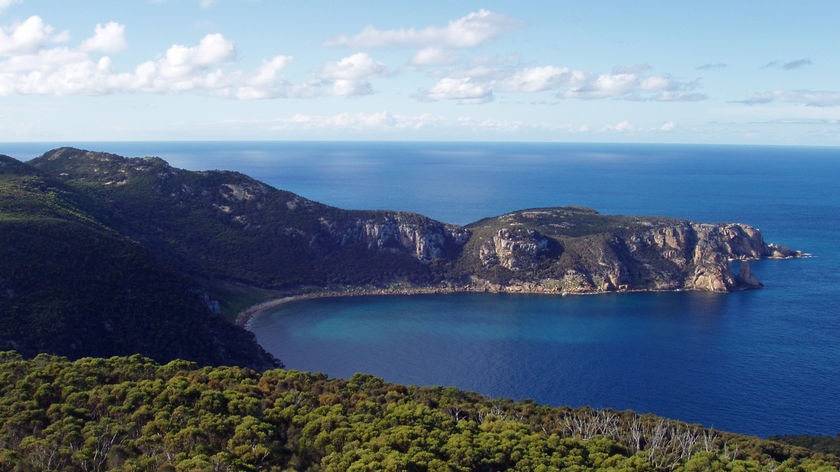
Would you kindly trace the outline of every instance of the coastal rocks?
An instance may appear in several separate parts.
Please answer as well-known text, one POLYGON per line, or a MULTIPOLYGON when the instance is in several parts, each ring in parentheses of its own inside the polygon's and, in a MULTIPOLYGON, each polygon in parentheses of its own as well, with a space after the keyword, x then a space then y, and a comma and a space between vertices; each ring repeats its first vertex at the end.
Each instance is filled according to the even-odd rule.
POLYGON ((738 276, 737 274, 736 279, 741 286, 745 288, 752 288, 754 289, 763 287, 763 284, 752 274, 749 262, 745 261, 741 261, 738 276))
POLYGON ((669 218, 608 216, 575 207, 556 209, 524 210, 484 220, 472 226, 477 240, 469 242, 465 247, 462 266, 470 269, 478 289, 506 292, 559 293, 563 294, 635 291, 655 291, 688 290, 722 292, 762 287, 761 283, 745 262, 737 275, 730 267, 733 260, 747 261, 768 257, 800 257, 802 253, 765 243, 759 230, 748 225, 733 223, 707 224, 669 218))
POLYGON ((710 224, 692 223, 692 227, 697 234, 698 245, 707 251, 719 253, 727 256, 732 259, 755 259, 763 257, 768 253, 767 247, 759 230, 747 225, 734 223, 718 224, 710 224))
POLYGON ((797 258, 804 257, 804 252, 797 250, 792 250, 785 246, 781 246, 771 243, 767 245, 767 250, 765 256, 769 258, 780 259, 797 258))
POLYGON ((369 249, 394 252, 406 252, 418 260, 425 263, 445 257, 449 252, 463 245, 470 237, 470 231, 460 226, 444 224, 416 214, 400 212, 388 212, 375 218, 364 219, 358 218, 351 221, 349 225, 341 229, 329 224, 322 220, 322 224, 329 233, 332 239, 342 246, 361 244, 369 249))
POLYGON ((535 267, 538 262, 537 258, 540 254, 547 253, 549 246, 549 240, 538 232, 527 228, 505 228, 497 231, 495 235, 480 247, 479 257, 483 266, 488 267, 499 265, 513 271, 518 271, 523 269, 535 267))

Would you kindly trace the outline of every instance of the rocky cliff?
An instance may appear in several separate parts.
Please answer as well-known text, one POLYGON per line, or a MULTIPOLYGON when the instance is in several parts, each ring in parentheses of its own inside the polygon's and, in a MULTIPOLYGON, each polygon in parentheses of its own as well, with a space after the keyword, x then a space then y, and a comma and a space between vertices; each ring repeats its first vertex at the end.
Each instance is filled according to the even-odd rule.
POLYGON ((722 292, 762 286, 751 272, 747 261, 767 257, 798 257, 802 254, 786 248, 765 243, 760 231, 748 225, 732 223, 718 224, 695 223, 679 219, 601 215, 593 210, 575 207, 524 210, 484 220, 467 227, 475 234, 464 250, 462 269, 470 275, 471 285, 484 287, 489 290, 559 293, 587 293, 640 290, 693 290, 722 292), (733 260, 744 260, 739 273, 733 273, 730 267, 733 260))
POLYGON ((338 219, 320 218, 321 230, 314 235, 312 245, 318 245, 317 239, 327 237, 332 243, 342 246, 361 245, 369 250, 399 253, 407 253, 420 262, 425 263, 447 258, 470 238, 470 232, 461 226, 445 224, 413 213, 385 211, 338 219))
POLYGON ((746 264, 740 275, 729 268, 733 260, 747 261, 764 257, 794 257, 798 253, 765 243, 759 230, 743 224, 704 224, 669 218, 602 215, 591 209, 576 207, 546 208, 519 211, 462 226, 443 223, 415 213, 392 211, 352 211, 333 208, 275 188, 238 173, 223 171, 194 172, 173 168, 160 158, 130 158, 63 147, 32 161, 32 165, 107 202, 98 213, 105 224, 135 239, 166 259, 176 260, 193 273, 262 287, 292 289, 307 286, 383 286, 444 287, 472 290, 522 291, 556 293, 589 293, 641 290, 684 290, 727 291, 761 286, 746 264))

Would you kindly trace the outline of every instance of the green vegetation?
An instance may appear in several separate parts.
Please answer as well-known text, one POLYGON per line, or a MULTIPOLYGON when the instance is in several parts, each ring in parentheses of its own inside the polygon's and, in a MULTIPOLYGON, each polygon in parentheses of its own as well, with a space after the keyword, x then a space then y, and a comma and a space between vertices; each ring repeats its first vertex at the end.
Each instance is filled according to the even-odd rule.
POLYGON ((71 357, 124 355, 140 353, 161 361, 183 358, 206 364, 232 363, 265 369, 279 364, 257 344, 252 334, 233 325, 211 310, 210 296, 205 288, 136 242, 120 234, 102 222, 103 206, 90 199, 87 195, 11 158, 0 158, 0 328, 0 349, 14 349, 28 357, 45 352, 71 357), (189 339, 201 339, 201 342, 184 342, 189 339))
POLYGON ((632 412, 547 407, 528 402, 495 400, 450 388, 420 388, 386 383, 375 377, 359 374, 345 380, 287 370, 255 371, 238 367, 200 367, 181 361, 161 365, 142 357, 85 358, 74 361, 43 355, 27 361, 13 352, 0 354, 0 471, 276 470, 345 471, 357 470, 472 471, 516 470, 529 471, 571 470, 576 471, 686 471, 717 470, 836 471, 840 458, 766 440, 730 434, 632 412))
MULTIPOLYGON (((252 334, 230 323, 241 309, 283 294, 383 287, 457 287, 474 277, 497 283, 532 277, 572 288, 606 286, 608 275, 622 284, 664 284, 684 271, 657 251, 643 246, 631 256, 623 238, 677 220, 608 216, 583 208, 534 209, 486 219, 464 228, 438 223, 421 215, 384 211, 349 211, 326 206, 271 187, 232 171, 191 172, 173 168, 158 158, 133 159, 63 147, 25 164, 0 155, 0 351, 0 396, 0 471, 53 470, 614 470, 837 470, 840 459, 801 447, 720 432, 633 412, 545 407, 529 402, 494 400, 449 388, 422 388, 388 384, 365 374, 342 380, 272 368, 280 364, 257 345, 252 334), (593 267, 620 267, 618 274, 586 274, 593 267)), ((784 441, 836 453, 836 442, 782 437, 784 441)))
POLYGON ((431 279, 430 269, 406 253, 387 251, 372 255, 362 242, 343 243, 334 241, 336 236, 325 230, 325 222, 334 223, 333 233, 343 233, 338 239, 358 233, 357 220, 381 220, 385 212, 347 211, 310 201, 288 192, 272 188, 245 175, 227 171, 194 172, 173 168, 159 158, 131 158, 61 147, 29 162, 33 168, 55 177, 68 186, 98 202, 108 202, 95 214, 105 225, 140 242, 160 259, 169 261, 181 269, 211 280, 216 279, 272 289, 286 289, 309 285, 325 286, 370 284, 385 279, 406 279, 423 283, 431 279))
POLYGON ((769 438, 770 440, 787 443, 793 445, 810 449, 815 451, 834 455, 840 457, 840 434, 833 437, 825 435, 812 436, 806 435, 795 435, 773 436, 769 438))

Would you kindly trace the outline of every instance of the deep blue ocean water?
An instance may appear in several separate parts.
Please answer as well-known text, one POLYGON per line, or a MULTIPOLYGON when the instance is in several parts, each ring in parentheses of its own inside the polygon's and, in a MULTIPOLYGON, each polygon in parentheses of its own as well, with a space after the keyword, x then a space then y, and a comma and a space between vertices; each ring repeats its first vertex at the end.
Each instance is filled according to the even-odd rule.
MULTIPOLYGON (((440 296, 340 298, 291 303, 254 320, 250 326, 260 342, 292 368, 343 377, 365 371, 395 382, 424 385, 452 385, 494 396, 532 399, 546 404, 633 409, 747 434, 837 434, 840 430, 840 267, 840 148, 674 145, 470 143, 139 142, 135 143, 80 143, 75 146, 133 156, 157 155, 179 168, 237 170, 274 186, 325 203, 349 209, 389 209, 415 211, 446 222, 464 224, 513 210, 556 205, 585 205, 604 213, 671 216, 706 222, 737 221, 760 227, 766 239, 814 254, 808 259, 754 262, 753 271, 765 285, 765 289, 729 294, 673 293, 565 297, 468 294, 440 296)), ((0 152, 26 160, 59 144, 6 144, 0 152)))

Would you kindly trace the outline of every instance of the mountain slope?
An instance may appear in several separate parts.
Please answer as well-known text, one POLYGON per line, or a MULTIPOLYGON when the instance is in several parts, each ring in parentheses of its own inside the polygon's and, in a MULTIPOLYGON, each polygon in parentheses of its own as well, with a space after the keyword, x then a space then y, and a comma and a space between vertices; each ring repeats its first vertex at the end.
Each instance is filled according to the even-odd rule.
POLYGON ((110 225, 164 256, 173 258, 185 268, 203 275, 237 280, 251 284, 281 288, 305 285, 352 284, 369 284, 391 279, 425 283, 435 278, 428 261, 456 247, 457 229, 422 216, 398 212, 347 211, 316 203, 291 193, 275 189, 239 173, 222 171, 192 172, 173 168, 158 158, 129 159, 109 154, 62 147, 30 162, 35 167, 60 178, 68 184, 109 202, 115 210, 104 218, 110 225))
POLYGON ((206 364, 238 364, 264 368, 276 365, 276 361, 256 344, 251 334, 228 323, 207 306, 205 293, 199 285, 156 260, 145 248, 110 229, 92 214, 102 207, 88 197, 32 168, 5 156, 0 156, 0 261, 0 349, 14 349, 26 355, 47 352, 73 357, 141 353, 159 360, 183 358, 206 364), (198 343, 183 342, 193 338, 203 339, 198 343))
POLYGON ((792 251, 767 245, 758 230, 742 224, 699 224, 677 219, 601 215, 593 210, 572 207, 526 210, 483 220, 464 227, 437 222, 419 214, 391 211, 348 211, 320 204, 267 185, 239 173, 219 171, 193 172, 173 168, 158 158, 130 158, 63 147, 31 161, 33 166, 112 204, 114 210, 107 223, 195 273, 264 287, 298 289, 303 286, 385 286, 397 283, 425 287, 442 284, 468 290, 533 291, 556 293, 583 293, 636 290, 692 290, 725 291, 761 286, 748 272, 742 278, 730 271, 729 260, 798 255, 792 251))
POLYGON ((161 360, 181 357, 205 363, 237 363, 261 368, 271 365, 271 358, 257 346, 250 334, 225 322, 214 308, 235 306, 230 286, 250 296, 259 288, 289 292, 357 289, 537 292, 564 294, 676 289, 727 291, 761 286, 748 271, 733 275, 729 261, 769 257, 796 257, 796 252, 766 244, 758 231, 743 224, 703 224, 668 218, 601 215, 593 210, 574 207, 523 210, 461 226, 446 224, 418 214, 395 211, 351 211, 330 207, 272 187, 241 174, 227 171, 196 172, 177 169, 158 158, 134 158, 61 147, 27 163, 0 156, 0 296, 0 348, 16 349, 28 355, 44 351, 73 357, 139 353, 161 360))

